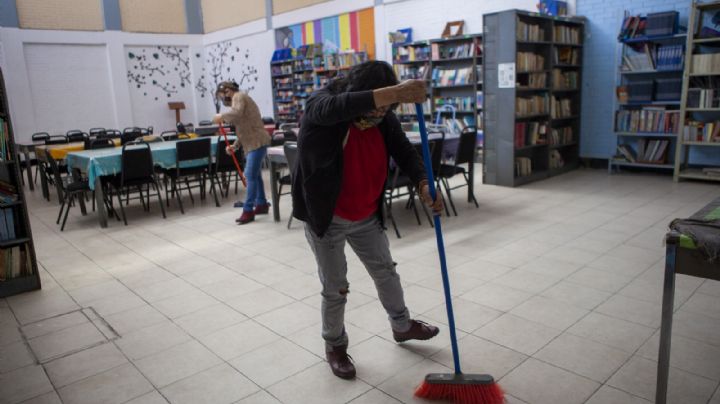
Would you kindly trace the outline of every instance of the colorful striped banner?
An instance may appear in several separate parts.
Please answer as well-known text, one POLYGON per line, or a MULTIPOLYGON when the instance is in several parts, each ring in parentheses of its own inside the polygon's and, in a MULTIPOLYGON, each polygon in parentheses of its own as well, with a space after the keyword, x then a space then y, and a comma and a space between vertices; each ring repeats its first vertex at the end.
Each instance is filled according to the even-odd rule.
POLYGON ((359 37, 358 29, 359 31, 358 22, 358 14, 355 12, 351 12, 349 17, 350 23, 350 27, 351 47, 345 50, 354 49, 359 50, 358 45, 359 45, 358 41, 359 37))
POLYGON ((307 22, 304 24, 304 28, 303 43, 305 45, 314 44, 315 42, 314 30, 314 26, 313 22, 307 22))
POLYGON ((339 25, 338 29, 339 29, 340 42, 339 47, 342 50, 351 49, 350 23, 350 14, 343 14, 338 17, 339 25))

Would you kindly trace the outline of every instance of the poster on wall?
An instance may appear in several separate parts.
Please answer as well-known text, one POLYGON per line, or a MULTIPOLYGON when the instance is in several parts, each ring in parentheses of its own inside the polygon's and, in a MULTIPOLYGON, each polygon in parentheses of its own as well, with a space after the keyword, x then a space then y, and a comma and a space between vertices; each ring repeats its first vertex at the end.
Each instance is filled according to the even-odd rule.
MULTIPOLYGON (((192 109, 193 100, 189 49, 185 46, 129 46, 125 48, 126 54, 127 76, 132 104, 133 124, 140 127, 153 126, 157 132, 175 129, 175 114, 168 109, 168 102, 184 102, 188 110, 192 109)), ((188 112, 181 116, 182 121, 188 122, 192 120, 188 112)))
POLYGON ((303 45, 316 44, 322 44, 325 51, 341 51, 354 50, 367 52, 370 59, 374 59, 375 53, 374 9, 372 8, 357 11, 297 24, 275 30, 275 49, 290 48, 296 48, 303 45))

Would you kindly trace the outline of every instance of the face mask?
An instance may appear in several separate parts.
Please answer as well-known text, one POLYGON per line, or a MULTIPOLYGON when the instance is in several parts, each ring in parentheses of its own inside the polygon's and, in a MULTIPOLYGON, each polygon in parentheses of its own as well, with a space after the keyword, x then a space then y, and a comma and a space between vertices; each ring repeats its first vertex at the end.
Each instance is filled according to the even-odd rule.
POLYGON ((377 117, 367 116, 360 116, 354 121, 354 125, 359 129, 364 130, 374 127, 380 124, 384 120, 384 116, 377 117))
POLYGON ((232 102, 232 97, 230 96, 226 96, 222 98, 222 102, 224 106, 229 107, 231 106, 232 102))

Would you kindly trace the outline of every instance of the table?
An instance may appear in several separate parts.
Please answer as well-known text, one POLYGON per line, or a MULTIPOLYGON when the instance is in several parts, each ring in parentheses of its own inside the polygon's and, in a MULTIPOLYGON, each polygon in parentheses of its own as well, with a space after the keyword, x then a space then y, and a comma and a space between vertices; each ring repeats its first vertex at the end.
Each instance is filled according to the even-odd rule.
MULTIPOLYGON (((104 203, 105 198, 101 181, 102 177, 120 173, 122 148, 110 148, 69 152, 66 157, 68 170, 77 169, 87 176, 90 189, 95 190, 95 195, 99 222, 102 228, 107 228, 107 216, 104 203)), ((176 143, 182 140, 149 143, 151 150, 154 164, 163 168, 174 168, 176 159, 176 143)), ((215 157, 217 146, 217 137, 211 137, 211 156, 215 157)), ((196 164, 188 162, 187 166, 207 164, 203 159, 196 164)))
MULTIPOLYGON (((69 152, 81 151, 85 150, 85 142, 72 142, 72 143, 49 145, 41 145, 35 146, 35 150, 40 149, 44 149, 51 156, 56 160, 64 160, 69 152)), ((116 147, 121 146, 121 139, 117 138, 112 139, 116 147)))
MULTIPOLYGON (((276 146, 267 148, 267 158, 269 163, 270 173, 271 196, 273 211, 273 219, 276 223, 280 221, 279 204, 279 195, 278 184, 280 177, 279 168, 287 164, 287 160, 284 154, 284 146, 276 146)), ((448 157, 452 157, 457 149, 460 135, 456 134, 446 134, 443 142, 444 156, 448 157)), ((420 132, 406 132, 406 135, 412 144, 421 144, 420 132)), ((428 136, 429 140, 435 140, 443 138, 441 133, 430 133, 428 136)), ((469 177, 472 185, 474 168, 471 162, 469 177)), ((472 187, 469 187, 468 194, 468 202, 471 202, 472 187)))
POLYGON ((720 198, 718 198, 696 213, 688 220, 676 220, 671 225, 671 230, 666 236, 666 254, 662 306, 662 312, 656 394, 656 404, 665 404, 666 400, 669 371, 671 336, 674 304, 675 274, 682 274, 720 281, 720 256, 713 261, 708 260, 708 250, 720 248, 720 198), (709 225, 698 224, 701 222, 709 223, 709 225))

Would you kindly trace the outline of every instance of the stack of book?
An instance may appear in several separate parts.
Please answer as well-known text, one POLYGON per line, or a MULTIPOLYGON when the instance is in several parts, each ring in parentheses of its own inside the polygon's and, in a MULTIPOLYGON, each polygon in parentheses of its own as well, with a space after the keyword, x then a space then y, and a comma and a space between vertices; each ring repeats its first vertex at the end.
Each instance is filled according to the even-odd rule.
POLYGON ((526 23, 518 19, 517 26, 517 41, 545 41, 545 34, 543 29, 541 29, 540 25, 526 23))
POLYGON ((670 70, 682 70, 684 62, 684 45, 668 45, 658 47, 657 51, 656 68, 663 71, 670 70))
POLYGON ((555 25, 554 28, 554 40, 556 43, 579 44, 580 42, 580 32, 579 28, 562 25, 555 25))
POLYGON ((290 64, 284 64, 280 65, 272 65, 271 68, 271 72, 273 76, 283 75, 290 74, 293 72, 293 66, 290 64))
MULTIPOLYGON (((397 110, 397 114, 402 115, 416 115, 415 104, 400 104, 397 110)), ((423 109, 427 115, 431 110, 431 106, 430 101, 428 98, 423 105, 423 109)))
POLYGON ((432 76, 433 86, 448 86, 469 84, 473 84, 472 67, 465 67, 467 68, 453 69, 441 69, 439 68, 433 69, 432 76))
POLYGON ((637 160, 642 163, 657 164, 663 164, 666 160, 666 154, 669 143, 669 140, 645 139, 638 139, 638 145, 637 160))
POLYGON ((703 78, 694 78, 693 81, 695 85, 702 84, 700 88, 696 87, 688 89, 687 98, 687 108, 716 108, 720 107, 720 79, 713 77, 705 77, 703 78))
POLYGON ((572 104, 572 99, 568 98, 557 98, 553 96, 552 98, 551 111, 551 116, 553 119, 566 118, 571 117, 573 114, 571 106, 572 104))
POLYGON ((438 108, 446 105, 450 105, 454 107, 458 111, 473 111, 475 105, 471 97, 445 97, 441 98, 439 97, 434 99, 434 103, 436 108, 438 108))
POLYGON ((640 110, 623 110, 617 111, 616 118, 616 131, 621 132, 638 132, 661 133, 677 133, 680 123, 680 115, 679 111, 668 111, 661 108, 644 108, 640 110))
POLYGON ((554 53, 555 63, 558 64, 575 65, 579 64, 580 54, 579 50, 577 48, 565 47, 560 47, 555 49, 554 53))
POLYGON ((14 212, 13 208, 2 208, 0 204, 0 241, 12 240, 16 238, 15 225, 15 221, 14 212))
POLYGON ((694 121, 690 120, 685 124, 683 132, 683 140, 689 142, 704 142, 713 143, 720 142, 720 121, 706 122, 694 121))
POLYGON ((553 69, 553 81, 555 89, 578 89, 578 72, 574 71, 563 71, 560 69, 553 69))
POLYGON ((430 69, 428 65, 409 65, 395 64, 394 67, 396 74, 400 80, 417 79, 427 79, 429 74, 430 69))
POLYGON ((531 52, 517 52, 517 68, 518 72, 543 70, 545 65, 544 57, 542 55, 531 52))
POLYGON ((622 25, 621 30, 618 36, 618 40, 624 40, 645 36, 646 18, 639 15, 636 16, 627 16, 624 21, 622 25))
POLYGON ((398 46, 396 50, 395 62, 425 61, 430 59, 430 46, 398 46))
POLYGON ((703 54, 692 54, 692 73, 696 73, 700 74, 705 73, 711 74, 720 71, 720 53, 707 53, 703 54))
POLYGON ((527 88, 543 88, 547 87, 547 73, 530 73, 527 78, 527 88))
POLYGON ((517 122, 515 125, 515 135, 514 142, 516 148, 521 148, 532 145, 542 145, 547 144, 547 122, 517 122))
POLYGON ((528 176, 532 174, 532 162, 530 158, 526 157, 515 157, 515 171, 516 177, 521 177, 528 176))
POLYGON ((550 145, 561 145, 568 144, 573 142, 573 132, 572 127, 566 126, 567 127, 556 128, 552 128, 548 140, 550 145))
POLYGON ((470 43, 455 45, 442 45, 434 42, 431 47, 432 59, 435 60, 443 60, 474 57, 475 46, 470 43))
POLYGON ((16 278, 26 277, 33 274, 29 249, 24 246, 18 246, 7 249, 0 249, 0 281, 4 281, 16 278))
POLYGON ((547 114, 549 107, 549 97, 547 93, 542 95, 537 95, 530 97, 520 97, 516 98, 516 115, 521 117, 530 115, 547 114))
POLYGON ((465 128, 470 127, 476 127, 474 116, 465 116, 461 118, 442 117, 438 124, 443 126, 447 129, 447 133, 461 133, 465 128))
POLYGON ((641 50, 634 50, 627 46, 627 51, 623 58, 623 63, 622 70, 627 71, 651 71, 655 69, 655 64, 654 47, 647 43, 642 45, 641 50))

